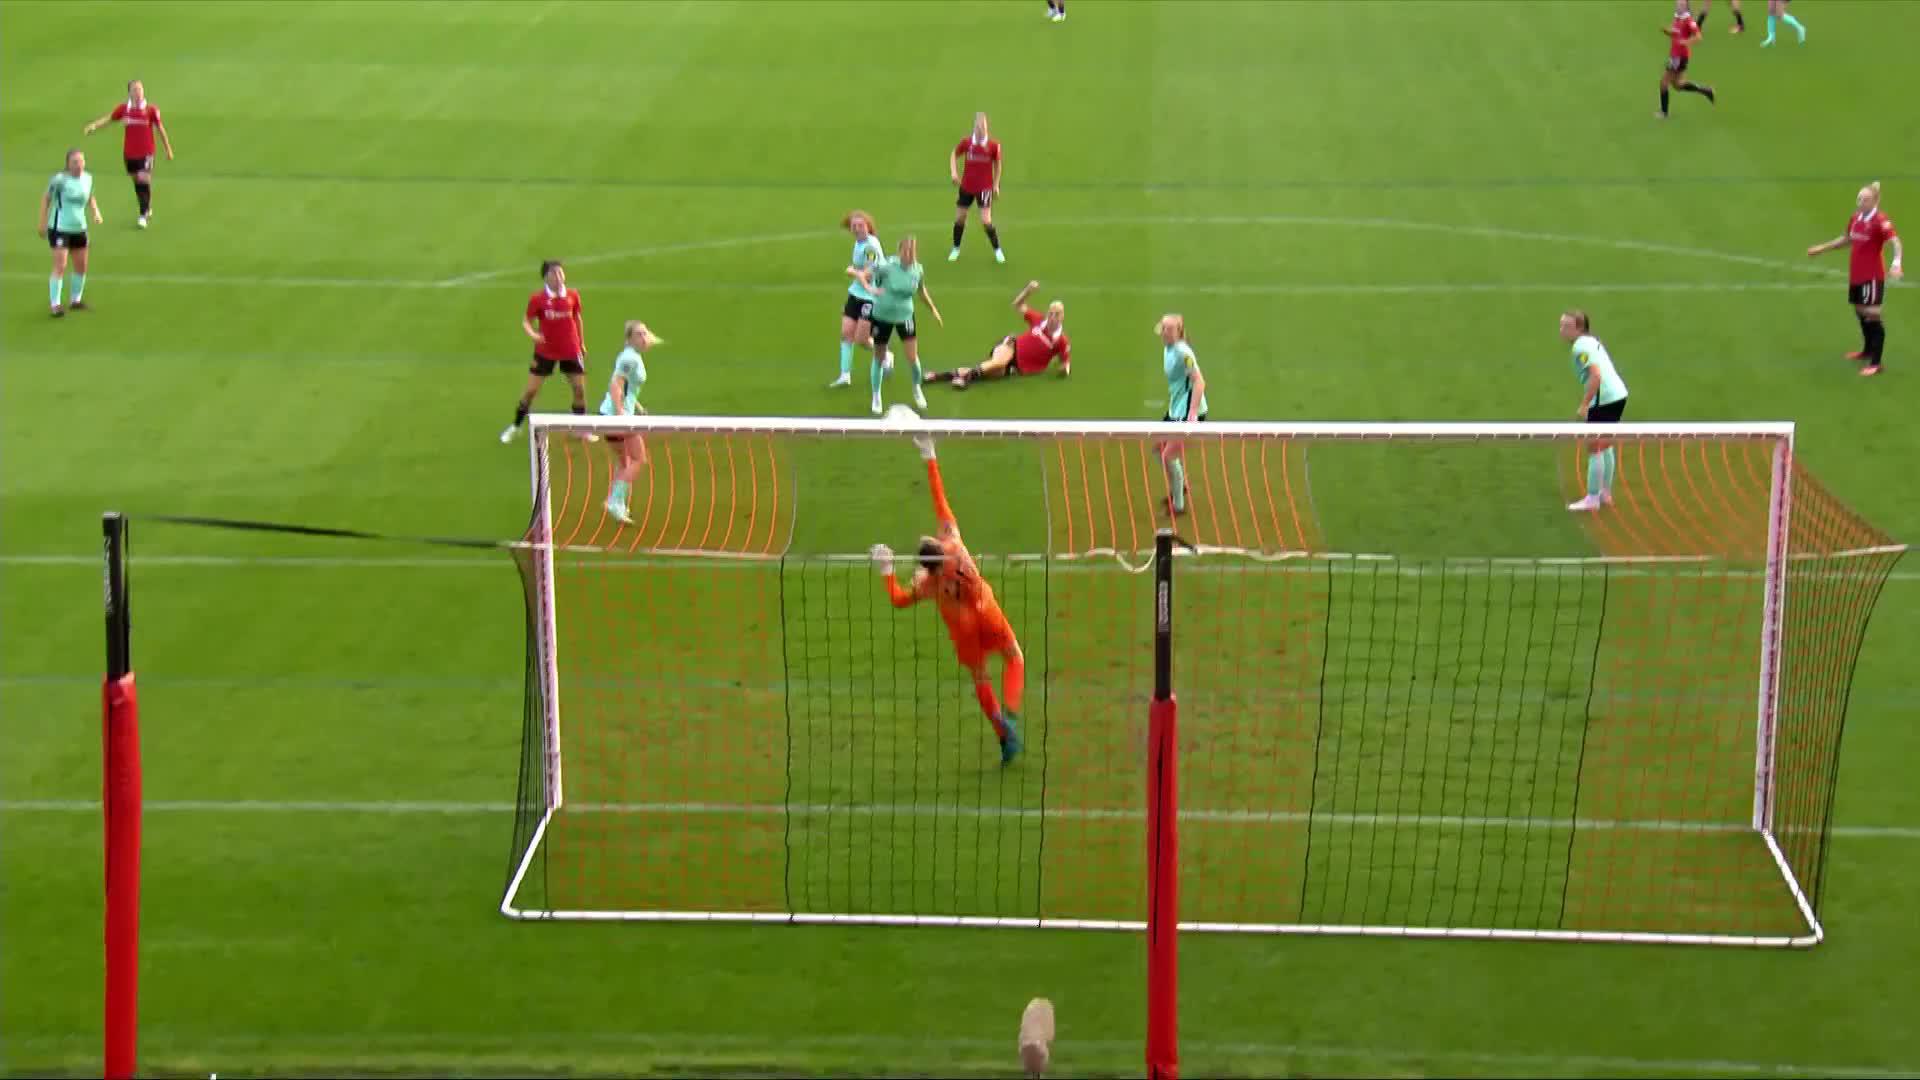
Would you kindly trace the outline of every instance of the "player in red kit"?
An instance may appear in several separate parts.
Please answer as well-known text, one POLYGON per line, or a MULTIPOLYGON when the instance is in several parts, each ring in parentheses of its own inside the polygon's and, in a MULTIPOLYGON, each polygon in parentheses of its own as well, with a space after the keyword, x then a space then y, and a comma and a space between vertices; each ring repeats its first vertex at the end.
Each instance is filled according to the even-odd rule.
POLYGON ((564 267, 559 260, 544 260, 541 266, 543 288, 533 293, 527 302, 522 329, 534 343, 533 356, 525 389, 516 407, 513 423, 500 434, 500 441, 507 444, 524 425, 532 403, 545 381, 557 367, 567 380, 572 392, 572 412, 577 416, 586 414, 585 360, 586 354, 581 300, 578 292, 567 287, 564 267))
POLYGON ((138 228, 147 228, 151 212, 151 187, 157 135, 169 161, 174 160, 174 150, 161 118, 160 110, 145 98, 143 84, 138 80, 129 81, 127 100, 117 105, 107 114, 86 125, 82 132, 88 136, 110 123, 120 122, 124 127, 123 154, 127 174, 132 177, 139 206, 138 228))
POLYGON ((1881 316, 1887 277, 1902 277, 1902 246, 1893 224, 1880 208, 1880 184, 1875 182, 1857 192, 1857 212, 1851 217, 1844 235, 1809 248, 1807 253, 1811 257, 1845 246, 1851 246, 1848 297, 1855 310, 1863 335, 1863 349, 1848 354, 1848 359, 1866 362, 1859 374, 1866 376, 1878 375, 1882 367, 1885 334, 1881 316), (1885 266, 1883 250, 1890 243, 1894 249, 1890 270, 1885 266))
POLYGON ((950 155, 950 176, 958 191, 956 215, 953 231, 953 246, 948 258, 951 263, 959 258, 969 208, 977 201, 981 224, 994 250, 995 261, 1005 263, 1005 255, 992 219, 992 201, 999 194, 1002 160, 1000 143, 990 138, 987 114, 976 113, 973 131, 969 138, 961 141, 950 155))
POLYGON ((1032 376, 1045 371, 1055 359, 1060 360, 1062 377, 1070 375, 1071 353, 1070 341, 1064 329, 1064 305, 1058 301, 1051 303, 1044 314, 1029 307, 1026 301, 1039 286, 1037 280, 1028 283, 1011 302, 1028 326, 1024 333, 1006 336, 992 349, 988 358, 975 367, 932 373, 926 377, 926 382, 947 381, 956 389, 965 389, 971 381, 1012 376, 1032 376))
POLYGON ((1711 103, 1715 103, 1715 92, 1711 86, 1696 83, 1685 78, 1692 47, 1701 39, 1701 29, 1690 14, 1685 0, 1681 0, 1671 25, 1662 31, 1671 39, 1669 55, 1660 85, 1658 118, 1665 119, 1668 115, 1670 89, 1702 94, 1711 103))

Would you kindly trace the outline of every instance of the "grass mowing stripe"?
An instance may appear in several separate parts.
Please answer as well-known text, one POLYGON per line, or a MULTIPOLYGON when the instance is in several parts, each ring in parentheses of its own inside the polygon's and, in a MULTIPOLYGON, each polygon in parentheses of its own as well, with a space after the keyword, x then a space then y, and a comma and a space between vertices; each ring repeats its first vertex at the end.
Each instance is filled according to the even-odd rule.
MULTIPOLYGON (((1708 1059, 1648 1058, 1600 1055, 1507 1053, 1458 1049, 1423 1049, 1250 1042, 1211 1042, 1183 1039, 1182 1050, 1188 1058, 1250 1057, 1319 1059, 1325 1061, 1373 1061, 1455 1063, 1501 1068, 1555 1068, 1593 1073, 1633 1072, 1714 1075, 1869 1078, 1920 1076, 1920 1070, 1911 1067, 1816 1064, 1708 1059)), ((710 1059, 718 1052, 753 1052, 769 1046, 765 1036, 720 1032, 571 1031, 504 1036, 441 1032, 371 1032, 355 1035, 276 1033, 271 1040, 277 1046, 327 1048, 362 1046, 398 1051, 413 1047, 508 1051, 524 1049, 526 1043, 550 1043, 557 1047, 628 1046, 697 1059, 710 1059)), ((895 1054, 916 1058, 926 1051, 1011 1055, 1009 1040, 945 1036, 902 1037, 862 1034, 832 1035, 809 1034, 780 1037, 782 1048, 831 1053, 895 1054)), ((228 1047, 254 1049, 263 1039, 183 1033, 177 1036, 163 1030, 142 1032, 152 1043, 179 1040, 214 1054, 228 1047)), ((1127 1055, 1139 1052, 1137 1040, 1062 1040, 1059 1054, 1127 1055)), ((26 1036, 10 1040, 23 1045, 63 1045, 67 1039, 26 1036)))
MULTIPOLYGON (((1047 818, 1082 821, 1143 820, 1144 810, 1104 808, 959 807, 911 804, 825 805, 688 803, 569 803, 567 808, 577 813, 709 816, 764 815, 969 818, 987 820, 1047 818)), ((1750 832, 1745 824, 1671 821, 1637 821, 1446 815, 1409 815, 1183 810, 1180 821, 1207 824, 1259 824, 1301 822, 1362 827, 1453 828, 1525 828, 1674 833, 1750 832)), ((512 813, 515 804, 503 801, 355 800, 236 800, 148 800, 143 809, 158 813, 263 814, 331 813, 377 815, 484 815, 512 813)), ((23 814, 99 813, 98 800, 43 800, 0 800, 0 813, 23 814)), ((1920 839, 1920 826, 1834 826, 1832 836, 1910 840, 1920 839)))

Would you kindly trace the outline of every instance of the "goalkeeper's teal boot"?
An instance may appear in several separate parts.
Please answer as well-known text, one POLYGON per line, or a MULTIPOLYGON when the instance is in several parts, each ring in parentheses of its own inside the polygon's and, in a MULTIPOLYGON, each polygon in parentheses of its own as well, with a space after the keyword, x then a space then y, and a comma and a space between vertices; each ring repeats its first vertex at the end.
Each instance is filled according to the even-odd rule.
POLYGON ((1002 721, 1006 734, 1000 741, 1001 755, 1002 766, 1009 765, 1020 752, 1023 746, 1017 725, 1017 715, 1006 711, 1002 716, 1002 721))

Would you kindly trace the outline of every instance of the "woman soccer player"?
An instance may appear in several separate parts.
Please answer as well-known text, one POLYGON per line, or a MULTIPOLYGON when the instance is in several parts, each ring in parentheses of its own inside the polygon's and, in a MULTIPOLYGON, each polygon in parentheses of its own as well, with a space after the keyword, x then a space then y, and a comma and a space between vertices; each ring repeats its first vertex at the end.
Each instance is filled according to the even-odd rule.
POLYGON ((52 255, 49 291, 52 318, 63 317, 62 290, 70 259, 73 270, 72 298, 68 310, 88 310, 83 295, 89 263, 88 213, 94 224, 103 224, 103 219, 93 194, 93 177, 86 171, 84 154, 76 149, 67 152, 65 169, 52 177, 42 197, 37 232, 48 240, 52 255))
POLYGON ((972 677, 978 701, 999 742, 1002 765, 1012 762, 1022 747, 1017 721, 1024 693, 1024 655, 1010 625, 966 547, 945 494, 932 438, 920 435, 913 440, 926 464, 937 525, 936 535, 921 538, 917 551, 918 566, 904 589, 894 576, 893 553, 884 543, 870 549, 894 607, 905 608, 923 600, 935 599, 960 661, 972 677), (1002 659, 1002 700, 996 700, 986 660, 996 654, 1002 659))
POLYGON ((899 333, 912 368, 913 400, 918 408, 926 409, 927 403, 921 387, 923 376, 917 348, 917 332, 914 320, 914 302, 917 295, 925 300, 938 325, 944 325, 939 312, 924 283, 924 265, 917 263, 917 240, 911 233, 901 240, 896 257, 885 259, 866 275, 865 280, 876 297, 873 307, 872 324, 874 358, 870 361, 871 407, 875 416, 883 412, 881 382, 892 366, 886 352, 893 335, 899 333))
POLYGON ((872 217, 864 211, 855 210, 843 217, 841 225, 853 235, 853 254, 845 273, 853 278, 842 309, 839 376, 828 386, 834 388, 850 385, 852 359, 855 345, 871 349, 871 323, 874 298, 864 274, 886 257, 872 217))
POLYGON ((1796 32, 1799 44, 1804 44, 1807 36, 1806 28, 1798 19, 1788 13, 1787 9, 1789 0, 1769 0, 1766 37, 1761 44, 1762 47, 1770 47, 1775 43, 1776 26, 1777 22, 1784 22, 1796 32))
POLYGON ((1656 115, 1661 119, 1667 118, 1671 89, 1702 94, 1712 105, 1716 100, 1712 86, 1695 83, 1683 77, 1690 62, 1691 49, 1701 38, 1700 27, 1689 13, 1686 0, 1680 0, 1672 24, 1662 31, 1671 39, 1669 55, 1660 85, 1660 107, 1656 115))
POLYGON ((174 150, 158 109, 145 98, 143 84, 137 79, 127 84, 127 99, 113 108, 110 112, 85 126, 82 134, 89 135, 110 123, 119 122, 124 125, 123 155, 126 172, 132 179, 139 207, 137 226, 142 229, 147 228, 151 212, 152 171, 155 159, 155 137, 156 133, 169 161, 174 160, 174 150))
MULTIPOLYGON (((625 345, 615 361, 607 393, 600 406, 599 413, 605 416, 643 415, 645 411, 638 402, 647 376, 643 352, 662 343, 642 321, 628 321, 625 326, 625 345)), ((644 438, 638 433, 611 432, 604 437, 615 457, 615 476, 605 507, 608 513, 623 523, 632 524, 627 504, 630 485, 648 459, 644 438)))
POLYGON ((1039 374, 1056 358, 1060 360, 1062 378, 1070 375, 1071 354, 1070 341, 1064 329, 1064 305, 1058 301, 1051 303, 1044 314, 1029 307, 1026 301, 1039 286, 1038 281, 1030 281, 1014 298, 1011 305, 1020 313, 1028 328, 1023 334, 1007 336, 994 346, 987 359, 977 366, 933 373, 926 377, 926 381, 948 381, 956 390, 962 390, 974 380, 1039 374))
MULTIPOLYGON (((1177 423, 1193 423, 1205 420, 1207 414, 1206 383, 1193 350, 1187 340, 1183 315, 1169 314, 1163 316, 1156 325, 1156 332, 1163 344, 1163 372, 1167 381, 1169 394, 1168 407, 1162 422, 1177 423)), ((1159 450, 1168 484, 1167 508, 1170 517, 1186 512, 1189 493, 1184 470, 1184 443, 1176 439, 1159 444, 1159 450)))
MULTIPOLYGON (((1595 424, 1619 423, 1627 403, 1628 387, 1618 373, 1606 349, 1592 333, 1588 313, 1577 309, 1564 312, 1559 321, 1560 336, 1571 343, 1574 374, 1583 386, 1576 418, 1595 424)), ((1617 471, 1617 451, 1609 440, 1602 438, 1589 442, 1586 495, 1566 507, 1575 512, 1594 511, 1613 502, 1613 486, 1617 471)))
POLYGON ((959 258, 969 207, 978 202, 981 225, 993 247, 996 262, 1004 263, 1006 258, 992 220, 992 201, 999 195, 1002 161, 1000 144, 989 135, 987 114, 980 112, 975 115, 973 130, 969 138, 961 141, 949 156, 950 176, 958 190, 952 249, 948 257, 951 263, 959 258))
POLYGON ((1848 297, 1856 312, 1863 336, 1863 349, 1847 354, 1847 359, 1866 362, 1859 373, 1864 376, 1877 375, 1881 370, 1886 332, 1881 317, 1887 278, 1902 278, 1902 245, 1893 224, 1880 208, 1880 185, 1877 181, 1857 192, 1855 214, 1850 218, 1845 232, 1837 238, 1809 248, 1806 252, 1810 258, 1850 245, 1850 257, 1848 297), (1884 264, 1883 248, 1889 243, 1894 247, 1890 271, 1884 264))

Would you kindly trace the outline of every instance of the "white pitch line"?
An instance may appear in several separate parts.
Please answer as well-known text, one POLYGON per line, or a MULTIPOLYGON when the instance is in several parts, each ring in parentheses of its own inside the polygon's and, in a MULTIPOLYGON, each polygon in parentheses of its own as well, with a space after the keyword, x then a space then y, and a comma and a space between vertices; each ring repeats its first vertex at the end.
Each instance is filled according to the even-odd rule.
MULTIPOLYGON (((1253 296, 1536 294, 1563 295, 1639 293, 1688 294, 1818 291, 1832 287, 1829 282, 1805 281, 1781 282, 1752 281, 1696 282, 1600 282, 1576 283, 1505 282, 1227 283, 1053 283, 1048 289, 1079 296, 1146 294, 1253 296)), ((194 274, 108 274, 95 275, 105 281, 125 284, 203 288, 381 289, 385 290, 520 289, 521 283, 468 276, 434 281, 426 279, 276 276, 264 277, 194 274)), ((594 280, 593 289, 671 293, 713 290, 713 284, 666 281, 594 280)), ((813 294, 827 291, 817 282, 763 282, 725 285, 730 294, 813 294)), ((1007 291, 1003 285, 949 284, 942 292, 998 295, 1007 291)), ((5 280, 38 280, 42 275, 11 271, 0 275, 5 280)))
MULTIPOLYGON (((770 816, 996 820, 1144 821, 1144 810, 1121 808, 955 806, 934 804, 797 805, 694 802, 623 802, 619 803, 567 803, 566 811, 643 816, 770 816)), ((1744 823, 1593 819, 1565 819, 1461 815, 1308 813, 1295 811, 1183 810, 1178 817, 1184 823, 1237 825, 1296 824, 1421 829, 1521 829, 1735 834, 1753 831, 1744 823)), ((454 816, 499 815, 514 812, 514 803, 485 801, 183 800, 148 800, 143 809, 156 813, 406 815, 454 816)), ((0 800, 0 813, 95 814, 102 808, 97 800, 0 800)), ((1849 838, 1920 839, 1920 826, 1834 826, 1830 835, 1849 838)))

